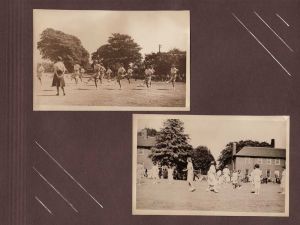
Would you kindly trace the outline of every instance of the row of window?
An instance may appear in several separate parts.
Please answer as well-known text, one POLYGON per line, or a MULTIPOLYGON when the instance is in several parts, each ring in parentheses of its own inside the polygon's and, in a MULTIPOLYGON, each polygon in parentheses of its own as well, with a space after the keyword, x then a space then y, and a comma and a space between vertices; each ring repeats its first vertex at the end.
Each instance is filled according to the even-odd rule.
POLYGON ((248 163, 249 164, 253 162, 255 163, 262 164, 273 165, 271 164, 277 165, 281 165, 281 160, 279 159, 271 159, 255 158, 245 158, 245 163, 248 163))

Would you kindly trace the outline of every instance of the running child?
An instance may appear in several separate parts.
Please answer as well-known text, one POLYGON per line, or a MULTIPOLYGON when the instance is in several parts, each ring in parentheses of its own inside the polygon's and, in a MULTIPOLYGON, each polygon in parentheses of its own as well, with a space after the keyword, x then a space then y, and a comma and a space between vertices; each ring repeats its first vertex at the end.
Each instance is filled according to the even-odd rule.
POLYGON ((175 89, 175 84, 177 76, 178 69, 176 68, 174 64, 171 66, 170 73, 170 80, 167 81, 167 83, 170 83, 171 81, 173 88, 174 91, 175 89))
POLYGON ((78 84, 78 79, 76 78, 80 76, 80 65, 79 64, 75 64, 74 67, 74 72, 71 77, 71 80, 74 79, 76 84, 78 84))
POLYGON ((40 83, 42 87, 42 77, 45 70, 41 63, 40 62, 37 66, 37 77, 40 82, 40 83))
POLYGON ((88 79, 87 84, 90 80, 94 80, 95 86, 97 89, 98 87, 98 85, 97 84, 100 73, 100 68, 101 66, 98 62, 98 60, 94 60, 93 64, 94 74, 88 79))
POLYGON ((64 88, 65 86, 64 74, 66 70, 66 69, 61 57, 59 55, 57 61, 53 66, 54 70, 54 74, 53 79, 52 86, 56 86, 57 90, 57 97, 59 94, 59 88, 61 88, 63 92, 63 95, 66 95, 65 92, 64 88))
POLYGON ((79 78, 81 81, 82 83, 83 74, 85 73, 85 69, 82 67, 81 66, 80 71, 79 78))
POLYGON ((103 78, 105 74, 106 70, 102 63, 101 62, 99 70, 100 74, 99 72, 99 78, 100 84, 102 84, 103 78))
POLYGON ((109 66, 106 71, 106 73, 108 81, 109 83, 111 80, 112 75, 112 71, 109 66))
POLYGON ((153 66, 149 66, 145 71, 145 81, 147 88, 150 88, 151 86, 151 82, 152 76, 154 73, 154 71, 153 66))
POLYGON ((128 67, 127 73, 125 77, 127 79, 130 85, 130 78, 132 78, 133 74, 132 64, 129 64, 129 69, 128 67))
POLYGON ((119 83, 120 89, 122 88, 121 83, 121 81, 125 75, 126 71, 124 67, 123 68, 123 64, 122 63, 117 72, 117 77, 116 77, 118 85, 119 83))

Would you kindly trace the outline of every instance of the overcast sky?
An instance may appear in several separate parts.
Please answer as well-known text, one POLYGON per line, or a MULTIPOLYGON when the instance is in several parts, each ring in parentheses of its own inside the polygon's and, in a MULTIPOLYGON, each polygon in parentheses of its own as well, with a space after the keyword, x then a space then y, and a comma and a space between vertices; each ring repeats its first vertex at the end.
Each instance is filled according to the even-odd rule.
POLYGON ((47 28, 51 28, 65 32, 65 33, 77 36, 82 42, 83 46, 91 53, 102 45, 107 43, 108 38, 113 33, 129 34, 142 48, 142 54, 154 52, 158 52, 158 45, 162 44, 162 51, 167 51, 173 48, 178 48, 182 50, 188 50, 189 40, 189 11, 103 11, 81 10, 34 10, 34 53, 38 60, 40 59, 39 51, 36 49, 36 45, 40 38, 40 34, 47 28))
POLYGON ((190 144, 194 147, 201 145, 209 147, 216 160, 219 155, 221 150, 225 148, 226 144, 232 141, 237 141, 249 139, 255 141, 265 141, 270 143, 273 137, 275 140, 275 147, 280 148, 287 148, 287 127, 288 121, 286 117, 245 117, 237 116, 233 117, 227 116, 228 117, 220 116, 171 116, 151 115, 146 115, 145 117, 141 116, 137 122, 137 129, 140 130, 146 127, 160 130, 162 127, 164 121, 169 118, 180 119, 184 122, 185 133, 191 137, 190 144))

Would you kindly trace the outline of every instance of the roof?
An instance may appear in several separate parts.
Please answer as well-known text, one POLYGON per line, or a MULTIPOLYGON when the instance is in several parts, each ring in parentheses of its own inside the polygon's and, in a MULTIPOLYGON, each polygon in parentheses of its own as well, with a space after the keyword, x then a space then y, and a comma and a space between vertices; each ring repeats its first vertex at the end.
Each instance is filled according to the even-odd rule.
POLYGON ((138 135, 137 138, 137 146, 142 147, 153 147, 156 143, 156 137, 152 137, 148 136, 148 137, 138 135))
POLYGON ((284 149, 275 148, 267 147, 247 147, 247 146, 243 148, 234 156, 245 156, 267 158, 286 158, 286 150, 284 149))

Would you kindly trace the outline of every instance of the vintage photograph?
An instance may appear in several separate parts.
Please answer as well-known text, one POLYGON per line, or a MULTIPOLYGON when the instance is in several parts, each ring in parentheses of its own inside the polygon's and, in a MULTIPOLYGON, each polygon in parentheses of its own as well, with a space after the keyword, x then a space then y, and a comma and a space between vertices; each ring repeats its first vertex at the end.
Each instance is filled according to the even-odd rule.
POLYGON ((133 181, 132 185, 133 193, 132 214, 137 215, 213 215, 236 216, 276 216, 285 217, 289 215, 289 116, 209 116, 187 115, 153 115, 133 114, 133 181))
POLYGON ((151 111, 188 111, 190 106, 190 11, 126 11, 92 10, 55 10, 33 9, 33 109, 38 111, 42 110, 69 111, 111 110, 120 111, 126 110, 151 111))

